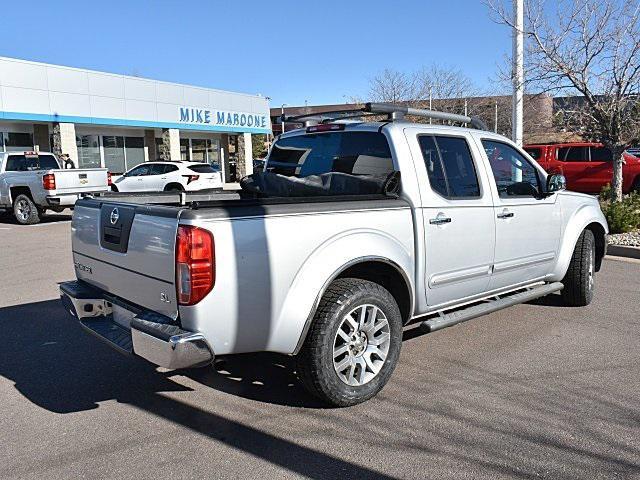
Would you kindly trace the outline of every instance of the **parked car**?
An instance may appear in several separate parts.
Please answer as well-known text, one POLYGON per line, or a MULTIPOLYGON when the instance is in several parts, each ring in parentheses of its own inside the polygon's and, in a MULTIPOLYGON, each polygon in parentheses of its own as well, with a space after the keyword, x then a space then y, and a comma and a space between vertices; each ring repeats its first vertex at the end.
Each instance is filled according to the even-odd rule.
MULTIPOLYGON (((83 326, 116 347, 170 369, 208 365, 218 355, 268 351, 295 356, 297 373, 306 389, 331 405, 349 406, 372 398, 387 382, 399 359, 404 325, 417 321, 425 332, 438 330, 517 303, 560 291, 565 305, 583 306, 592 302, 596 276, 606 252, 607 224, 595 197, 565 190, 562 175, 549 175, 508 139, 488 131, 394 121, 406 114, 432 116, 433 112, 369 103, 365 111, 391 114, 393 122, 329 122, 282 134, 271 149, 265 165, 274 171, 255 175, 253 185, 290 184, 302 195, 294 198, 264 195, 248 198, 247 186, 237 198, 212 202, 152 205, 84 199, 77 203, 72 224, 72 247, 77 281, 60 284, 60 292, 65 307, 83 326), (381 181, 379 193, 370 190, 381 181)), ((438 117, 458 121, 467 117, 438 113, 438 117)))
POLYGON ((627 153, 634 156, 638 158, 640 158, 640 147, 634 147, 626 150, 626 154, 627 153))
MULTIPOLYGON (((611 183, 613 172, 613 155, 611 150, 598 143, 574 142, 568 143, 525 145, 525 151, 550 173, 559 173, 565 176, 568 188, 575 191, 594 194, 600 192, 604 186, 611 183)), ((625 163, 623 167, 623 193, 628 193, 632 191, 640 191, 640 160, 625 151, 624 155, 625 163)))
POLYGON ((54 153, 25 151, 0 153, 0 211, 10 211, 20 224, 37 224, 48 209, 59 212, 74 205, 80 194, 109 191, 110 176, 106 168, 63 169, 54 153))
POLYGON ((156 161, 154 162, 147 162, 134 167, 113 182, 112 191, 119 192, 186 191, 195 191, 222 187, 222 173, 209 164, 200 162, 180 161, 156 161))

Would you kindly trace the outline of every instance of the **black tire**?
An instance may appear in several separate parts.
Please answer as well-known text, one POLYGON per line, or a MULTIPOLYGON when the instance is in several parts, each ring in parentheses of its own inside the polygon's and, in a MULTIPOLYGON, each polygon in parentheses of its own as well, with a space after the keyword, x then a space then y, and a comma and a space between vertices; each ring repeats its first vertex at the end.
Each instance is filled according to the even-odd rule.
MULTIPOLYGON (((402 342, 402 317, 395 299, 388 291, 378 284, 361 279, 345 278, 334 281, 327 289, 320 302, 304 344, 296 359, 296 368, 297 374, 303 385, 312 395, 331 405, 341 407, 354 405, 365 401, 376 395, 386 384, 397 364, 402 342), (355 339, 358 334, 360 341, 356 349, 365 349, 356 355, 350 344, 344 342, 338 349, 346 347, 345 357, 337 357, 340 364, 348 358, 357 359, 367 365, 364 371, 353 364, 353 376, 369 375, 373 377, 357 385, 348 385, 339 375, 334 366, 334 348, 337 342, 343 342, 342 337, 338 339, 338 329, 344 327, 344 319, 353 311, 365 306, 365 318, 369 320, 368 325, 383 324, 382 320, 387 319, 387 325, 373 337, 378 341, 388 333, 388 340, 376 347, 369 340, 363 329, 351 335, 355 339), (375 353, 369 354, 371 348, 388 348, 385 360, 375 353), (372 306, 380 310, 371 323, 372 306), (376 374, 368 367, 375 362, 379 369, 376 374), (365 355, 370 363, 364 361, 365 355)), ((347 370, 346 378, 352 371, 350 365, 347 370)), ((350 336, 343 330, 343 334, 350 336)))
POLYGON ((24 194, 19 194, 15 199, 13 205, 13 210, 14 216, 18 223, 25 225, 36 224, 40 222, 41 217, 44 213, 44 211, 39 209, 28 195, 24 194))
POLYGON ((165 185, 164 191, 167 192, 180 192, 184 191, 184 187, 178 184, 170 184, 166 186, 165 185))
POLYGON ((631 188, 631 192, 633 192, 639 194, 640 194, 640 176, 636 178, 631 188))
POLYGON ((595 286, 595 238, 592 231, 588 230, 584 230, 579 237, 574 250, 566 275, 562 281, 564 287, 561 293, 563 302, 566 306, 585 306, 590 304, 593 298, 595 286))

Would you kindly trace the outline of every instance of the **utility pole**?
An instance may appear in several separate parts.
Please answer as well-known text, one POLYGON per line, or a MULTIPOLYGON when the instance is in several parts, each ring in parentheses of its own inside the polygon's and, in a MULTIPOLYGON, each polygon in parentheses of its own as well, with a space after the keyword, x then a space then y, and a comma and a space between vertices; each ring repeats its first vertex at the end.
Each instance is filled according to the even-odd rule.
POLYGON ((494 120, 494 132, 497 133, 498 131, 498 102, 496 99, 495 103, 494 120))
POLYGON ((512 122, 512 139, 517 145, 522 146, 523 140, 523 109, 524 75, 524 55, 523 51, 524 35, 523 31, 524 23, 523 0, 513 0, 514 23, 512 52, 513 70, 512 74, 513 78, 512 122))
POLYGON ((284 112, 285 114, 284 107, 288 105, 286 104, 282 104, 281 107, 281 124, 282 130, 281 134, 284 134, 285 132, 285 127, 284 112))

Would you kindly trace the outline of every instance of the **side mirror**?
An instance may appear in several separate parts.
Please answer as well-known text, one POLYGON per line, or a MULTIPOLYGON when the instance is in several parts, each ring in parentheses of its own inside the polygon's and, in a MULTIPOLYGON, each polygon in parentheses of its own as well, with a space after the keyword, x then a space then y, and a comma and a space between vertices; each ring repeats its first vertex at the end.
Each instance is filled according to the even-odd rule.
POLYGON ((546 189, 548 194, 554 193, 566 189, 566 179, 564 175, 558 174, 552 174, 547 177, 547 182, 546 189))

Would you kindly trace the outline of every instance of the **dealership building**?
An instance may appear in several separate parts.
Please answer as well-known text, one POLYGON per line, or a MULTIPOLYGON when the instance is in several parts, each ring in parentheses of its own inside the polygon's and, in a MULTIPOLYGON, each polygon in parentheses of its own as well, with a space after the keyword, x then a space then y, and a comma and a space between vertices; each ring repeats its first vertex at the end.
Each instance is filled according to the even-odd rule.
POLYGON ((226 182, 233 182, 252 171, 251 134, 271 133, 268 99, 262 96, 237 93, 141 78, 0 57, 0 151, 40 150, 69 155, 76 167, 106 167, 116 176, 144 161, 157 160, 187 160, 205 162, 220 167, 226 182))

